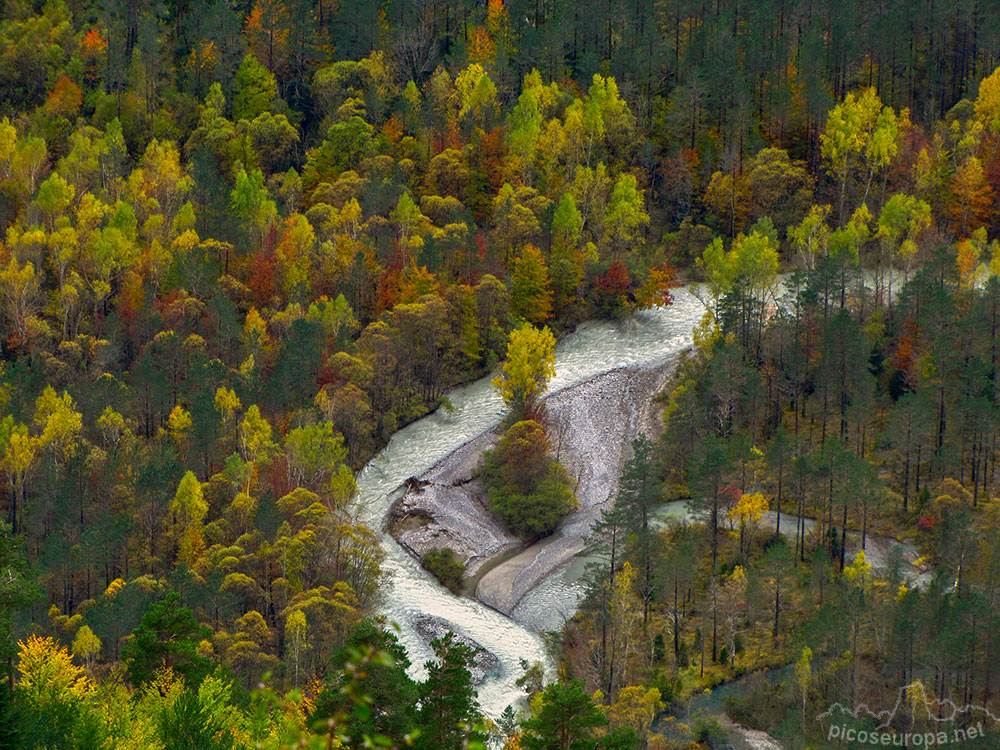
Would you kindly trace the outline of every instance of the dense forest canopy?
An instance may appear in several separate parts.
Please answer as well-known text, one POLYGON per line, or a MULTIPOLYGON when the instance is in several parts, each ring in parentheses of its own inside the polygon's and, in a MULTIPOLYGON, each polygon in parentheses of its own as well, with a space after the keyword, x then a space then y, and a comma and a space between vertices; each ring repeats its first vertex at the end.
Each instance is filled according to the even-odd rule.
MULTIPOLYGON (((592 577, 588 599, 559 642, 560 680, 544 687, 527 672, 530 711, 497 724, 511 747, 636 747, 667 700, 752 668, 802 661, 801 696, 768 705, 768 720, 793 738, 807 706, 835 696, 895 695, 896 678, 934 673, 936 690, 996 704, 995 463, 1000 412, 995 391, 1000 260, 1000 13, 991 2, 642 1, 282 0, 180 2, 9 0, 0 6, 0 544, 0 639, 7 686, 0 688, 0 748, 183 747, 274 747, 298 740, 359 748, 363 732, 395 741, 422 727, 417 746, 447 750, 483 740, 465 646, 445 637, 423 683, 405 676, 406 655, 377 611, 384 552, 353 510, 354 475, 400 427, 444 405, 447 388, 489 374, 526 340, 547 342, 584 320, 667 303, 678 272, 697 281, 707 314, 666 398, 667 437, 637 443, 616 504, 595 531, 595 545, 624 544, 592 577), (872 587, 866 559, 847 556, 847 529, 869 528, 914 538, 942 576, 930 589, 872 587), (820 521, 818 540, 798 522, 792 548, 758 528, 764 512, 783 502, 820 521), (663 498, 690 496, 704 526, 655 531, 648 515, 663 498), (782 303, 775 274, 795 268, 782 303), (392 710, 372 711, 364 695, 383 698, 392 710), (309 732, 328 718, 326 740, 309 732), (270 688, 250 694, 266 672, 270 688)), ((501 448, 487 468, 496 509, 526 539, 550 532, 575 501, 564 470, 547 456, 543 409, 510 434, 532 436, 539 482, 509 491, 524 475, 501 448)), ((534 407, 541 376, 519 373, 513 354, 497 385, 512 408, 534 407)))

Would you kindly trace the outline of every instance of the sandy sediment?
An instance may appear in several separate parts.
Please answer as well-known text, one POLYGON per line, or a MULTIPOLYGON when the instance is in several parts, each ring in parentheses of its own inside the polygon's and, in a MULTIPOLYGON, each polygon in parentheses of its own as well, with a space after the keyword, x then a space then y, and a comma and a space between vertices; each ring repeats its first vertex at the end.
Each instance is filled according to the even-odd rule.
POLYGON ((659 410, 651 401, 673 370, 673 358, 650 367, 613 370, 580 384, 551 394, 546 400, 551 449, 577 483, 578 508, 566 518, 553 535, 516 553, 521 543, 504 530, 490 512, 482 483, 471 476, 483 452, 494 445, 499 436, 490 430, 462 446, 419 477, 410 479, 408 488, 390 510, 389 528, 399 543, 418 559, 429 549, 448 546, 467 564, 467 575, 474 577, 484 570, 475 591, 478 600, 509 615, 524 594, 582 549, 592 524, 614 496, 623 464, 631 456, 631 441, 642 432, 654 437, 659 431, 659 410))
POLYGON ((591 527, 614 497, 623 465, 631 455, 631 442, 640 432, 655 436, 659 431, 658 410, 652 402, 653 395, 662 387, 672 368, 669 363, 649 369, 626 369, 612 371, 575 387, 555 393, 547 400, 553 448, 558 458, 577 481, 578 509, 566 519, 554 535, 493 568, 479 582, 476 594, 481 601, 509 615, 524 595, 548 574, 568 561, 583 548, 591 527))

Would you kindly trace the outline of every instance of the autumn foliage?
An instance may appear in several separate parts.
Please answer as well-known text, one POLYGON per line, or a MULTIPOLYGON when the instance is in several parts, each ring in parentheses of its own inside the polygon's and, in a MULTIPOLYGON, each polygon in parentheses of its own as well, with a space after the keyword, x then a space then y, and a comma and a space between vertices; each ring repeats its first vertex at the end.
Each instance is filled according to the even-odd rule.
MULTIPOLYGON (((947 534, 994 494, 997 277, 1000 272, 1000 71, 992 71, 1000 33, 980 7, 953 12, 939 2, 872 14, 852 4, 790 0, 775 14, 737 3, 367 2, 348 0, 157 3, 52 1, 3 3, 0 18, 0 542, 0 646, 11 671, 22 642, 16 714, 40 717, 31 732, 82 715, 73 735, 32 735, 32 747, 101 746, 90 734, 122 717, 84 712, 81 705, 145 706, 134 747, 173 746, 155 734, 171 726, 194 747, 220 746, 235 722, 222 709, 269 672, 278 691, 313 685, 379 600, 384 552, 351 507, 355 475, 400 428, 446 405, 448 389, 489 375, 517 420, 488 468, 494 504, 511 530, 528 540, 550 533, 574 504, 572 485, 548 454, 543 395, 553 373, 555 340, 584 321, 668 306, 682 279, 705 307, 691 359, 711 356, 715 367, 674 385, 667 414, 693 433, 673 447, 697 465, 697 477, 676 477, 670 490, 736 506, 764 465, 753 449, 788 427, 825 446, 835 439, 851 449, 781 464, 780 493, 827 502, 814 515, 880 529, 871 475, 831 494, 857 457, 883 450, 905 514, 952 473, 971 495, 945 493, 924 539, 947 534)), ((617 658, 666 696, 669 681, 648 637, 639 649, 617 639, 643 617, 642 636, 679 632, 693 652, 695 629, 677 626, 690 602, 678 603, 672 624, 652 600, 669 560, 605 576, 600 602, 617 658)), ((649 685, 626 692, 620 671, 605 697, 615 727, 582 688, 551 691, 548 705, 573 705, 591 722, 581 740, 603 741, 645 721, 658 702, 649 685)), ((740 587, 735 558, 757 553, 765 535, 748 530, 728 565, 726 595, 732 645, 759 592, 780 590, 780 564, 740 587)), ((944 560, 955 553, 955 606, 971 600, 968 556, 988 546, 986 524, 966 548, 935 548, 944 560)), ((989 640, 958 635, 939 650, 955 661, 933 667, 943 680, 997 656, 961 653, 958 645, 989 640)), ((606 685, 583 656, 596 635, 565 639, 585 679, 606 685)), ((315 694, 272 710, 304 728, 315 694)), ((829 684, 869 685, 870 673, 830 666, 829 684)), ((649 541, 648 527, 631 530, 630 555, 649 541)), ((883 614, 830 629, 858 634, 883 614)), ((9 744, 5 729, 7 692, 0 692, 0 745, 9 744)), ((519 736, 522 747, 542 746, 538 727, 519 736)), ((972 693, 991 678, 973 674, 961 687, 972 693)), ((932 642, 925 631, 907 631, 901 642, 932 642)), ((895 663, 876 674, 909 674, 913 665, 895 663)), ((694 583, 673 571, 679 598, 694 583)), ((246 722, 233 735, 249 746, 246 722)))

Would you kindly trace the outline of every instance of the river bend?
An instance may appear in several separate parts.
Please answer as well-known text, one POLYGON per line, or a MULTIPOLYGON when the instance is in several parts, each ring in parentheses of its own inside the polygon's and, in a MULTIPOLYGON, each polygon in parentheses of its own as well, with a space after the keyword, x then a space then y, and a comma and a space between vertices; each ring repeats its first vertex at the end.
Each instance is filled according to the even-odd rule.
MULTIPOLYGON (((542 640, 537 632, 472 599, 455 596, 439 584, 383 530, 384 521, 397 489, 408 477, 420 475, 445 456, 500 422, 504 406, 486 377, 447 393, 454 408, 450 413, 440 409, 395 433, 386 447, 366 465, 358 477, 357 503, 361 522, 378 532, 387 556, 383 566, 392 578, 383 598, 381 612, 400 627, 399 638, 413 662, 412 674, 419 678, 426 674, 422 664, 433 656, 418 626, 430 617, 446 623, 455 632, 473 640, 498 658, 499 669, 478 688, 481 706, 488 715, 495 718, 508 704, 516 704, 523 694, 514 683, 521 674, 520 659, 547 661, 542 640)), ((692 344, 692 330, 705 310, 686 286, 675 290, 672 306, 639 312, 621 323, 602 321, 587 322, 559 342, 556 349, 556 375, 550 384, 550 393, 578 384, 616 368, 658 366, 692 344)))

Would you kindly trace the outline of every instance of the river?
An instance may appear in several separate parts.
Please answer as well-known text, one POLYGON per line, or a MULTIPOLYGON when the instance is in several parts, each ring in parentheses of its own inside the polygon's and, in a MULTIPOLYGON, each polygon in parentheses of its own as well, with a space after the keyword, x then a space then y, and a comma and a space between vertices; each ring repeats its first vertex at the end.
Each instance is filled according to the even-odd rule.
MULTIPOLYGON (((528 601, 524 618, 515 614, 520 623, 472 599, 455 596, 439 584, 382 529, 395 491, 408 477, 417 476, 468 441, 498 424, 503 415, 503 405, 487 378, 454 389, 447 394, 453 408, 450 412, 440 409, 395 433, 387 446, 358 475, 357 499, 361 521, 378 532, 387 556, 383 566, 391 578, 383 597, 381 612, 400 628, 398 636, 413 662, 411 673, 416 679, 425 676, 424 663, 434 655, 416 626, 429 617, 442 621, 455 632, 475 641, 498 658, 500 667, 479 687, 478 694, 483 711, 495 719, 508 704, 516 704, 524 694, 514 683, 521 674, 520 660, 549 662, 534 618, 528 616, 539 600, 534 596, 528 601)), ((673 305, 639 312, 623 322, 587 322, 559 342, 556 348, 556 374, 550 385, 550 393, 576 385, 608 371, 627 366, 649 367, 661 364, 691 345, 693 329, 705 311, 688 287, 675 288, 673 305)), ((539 589, 564 587, 564 570, 557 570, 539 589)))

